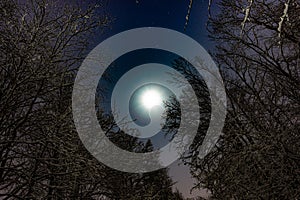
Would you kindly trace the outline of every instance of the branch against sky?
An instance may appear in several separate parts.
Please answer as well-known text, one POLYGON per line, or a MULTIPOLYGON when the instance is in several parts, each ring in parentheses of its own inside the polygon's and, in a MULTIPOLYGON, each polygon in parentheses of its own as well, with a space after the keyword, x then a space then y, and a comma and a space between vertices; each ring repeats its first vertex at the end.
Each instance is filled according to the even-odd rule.
POLYGON ((83 57, 88 43, 88 36, 98 28, 102 29, 108 22, 106 16, 93 16, 96 7, 90 7, 86 9, 81 9, 73 5, 64 4, 59 6, 57 1, 4 1, 0 3, 1 24, 0 35, 1 46, 0 95, 1 102, 0 107, 0 136, 1 140, 0 151, 0 193, 1 199, 34 198, 62 198, 73 193, 74 196, 81 195, 89 191, 92 195, 97 190, 84 188, 84 192, 80 192, 80 185, 85 182, 95 169, 92 165, 85 165, 88 161, 88 157, 80 147, 72 123, 70 108, 70 95, 72 83, 74 76, 74 71, 83 57), (80 178, 78 174, 86 170, 80 178))
POLYGON ((299 15, 300 9, 299 1, 292 0, 288 1, 239 1, 221 0, 219 4, 220 12, 212 16, 209 27, 210 33, 216 44, 214 55, 215 60, 219 65, 223 73, 230 105, 228 110, 228 114, 223 136, 213 152, 203 159, 195 159, 191 165, 192 171, 199 181, 198 187, 205 187, 211 190, 213 199, 294 199, 299 198, 300 190, 299 186, 300 178, 298 173, 300 164, 299 150, 300 144, 299 131, 299 108, 300 91, 299 84, 300 80, 299 73, 300 54, 299 49, 300 42, 299 15))
MULTIPOLYGON (((110 22, 110 17, 102 12, 105 4, 101 2, 81 5, 58 1, 11 1, 5 0, 0 2, 0 46, 1 50, 0 57, 0 86, 0 182, 0 199, 7 199, 142 199, 182 199, 182 195, 178 192, 173 193, 172 188, 173 183, 165 169, 145 174, 119 172, 108 167, 101 163, 89 154, 82 144, 73 124, 71 105, 71 99, 72 87, 77 70, 86 55, 94 35, 102 32, 110 22)), ((140 152, 149 151, 153 148, 151 143, 141 144, 134 138, 117 138, 124 135, 122 130, 111 129, 115 126, 112 116, 98 116, 104 127, 108 127, 107 136, 124 149, 136 150, 140 152)), ((88 116, 83 116, 88 122, 88 116)))

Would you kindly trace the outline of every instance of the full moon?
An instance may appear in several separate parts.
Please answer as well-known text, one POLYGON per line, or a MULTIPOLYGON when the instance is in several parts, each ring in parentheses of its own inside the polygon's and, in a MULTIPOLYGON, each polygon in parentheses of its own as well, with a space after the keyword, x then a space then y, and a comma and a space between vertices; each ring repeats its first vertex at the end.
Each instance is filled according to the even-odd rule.
POLYGON ((162 101, 161 95, 157 90, 151 89, 150 90, 146 90, 146 91, 142 93, 142 97, 141 100, 143 105, 148 109, 150 109, 155 106, 160 105, 161 105, 162 101))

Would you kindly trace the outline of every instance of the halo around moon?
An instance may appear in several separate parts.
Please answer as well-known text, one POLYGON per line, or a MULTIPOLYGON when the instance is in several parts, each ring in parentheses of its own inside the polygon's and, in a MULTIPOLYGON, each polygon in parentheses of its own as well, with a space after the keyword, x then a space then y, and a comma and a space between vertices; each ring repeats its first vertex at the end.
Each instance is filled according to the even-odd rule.
MULTIPOLYGON (((222 132, 226 114, 226 95, 222 79, 218 69, 210 56, 201 45, 191 38, 186 35, 176 31, 164 28, 154 27, 147 27, 128 30, 115 35, 102 42, 92 50, 83 62, 77 74, 74 84, 72 96, 72 106, 73 118, 76 129, 82 142, 88 151, 97 159, 104 164, 117 170, 134 173, 151 172, 166 167, 178 159, 187 149, 192 143, 198 131, 200 112, 196 108, 198 104, 197 98, 188 82, 184 82, 188 88, 179 88, 179 93, 172 91, 181 98, 179 100, 182 116, 193 116, 193 120, 182 118, 177 134, 172 141, 159 150, 145 153, 139 153, 129 152, 118 147, 111 142, 106 136, 98 122, 95 107, 95 94, 99 80, 107 67, 117 58, 129 52, 139 49, 147 48, 160 49, 174 53, 188 60, 201 75, 205 81, 211 98, 211 118, 209 127, 207 133, 199 150, 199 155, 201 158, 208 154, 215 145, 222 132), (196 109, 191 109, 190 105, 185 104, 184 97, 184 91, 191 91, 192 91, 188 98, 189 101, 196 109)), ((126 100, 126 104, 130 100, 126 100)))

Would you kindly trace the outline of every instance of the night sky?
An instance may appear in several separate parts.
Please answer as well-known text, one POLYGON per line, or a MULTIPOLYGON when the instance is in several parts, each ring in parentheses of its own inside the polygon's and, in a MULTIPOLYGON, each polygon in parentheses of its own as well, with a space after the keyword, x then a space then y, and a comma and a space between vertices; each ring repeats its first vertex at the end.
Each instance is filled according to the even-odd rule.
MULTIPOLYGON (((208 1, 202 0, 194 1, 193 6, 187 27, 184 29, 189 2, 188 0, 165 1, 157 0, 148 1, 144 0, 115 0, 113 1, 108 1, 106 5, 105 12, 111 16, 113 20, 108 29, 105 30, 104 34, 99 34, 99 37, 94 37, 90 48, 96 47, 101 42, 109 37, 126 30, 142 27, 160 27, 172 29, 183 33, 189 36, 198 42, 208 51, 213 49, 213 43, 209 40, 206 25, 208 13, 208 1)), ((170 175, 177 183, 175 186, 183 193, 185 197, 190 197, 201 194, 205 196, 205 192, 197 192, 190 196, 189 191, 193 185, 193 180, 190 178, 189 169, 181 164, 179 167, 180 161, 173 163, 170 167, 170 175)), ((122 63, 122 66, 112 72, 116 81, 133 66, 137 66, 138 64, 147 63, 147 58, 140 52, 136 52, 140 54, 135 61, 133 56, 127 56, 124 60, 120 59, 118 63, 122 63)), ((164 140, 154 138, 155 147, 160 147, 166 144, 168 138, 164 140)), ((170 55, 166 54, 159 58, 163 63, 168 65, 170 55)), ((112 96, 109 92, 105 94, 108 99, 112 96)), ((100 80, 99 85, 103 85, 104 82, 100 80)), ((109 85, 108 89, 115 84, 109 85)), ((216 9, 212 8, 211 13, 216 9)))
POLYGON ((212 45, 208 38, 208 34, 206 30, 207 15, 208 13, 208 0, 202 0, 194 1, 188 25, 185 31, 184 27, 186 20, 186 16, 188 9, 189 1, 187 0, 166 1, 154 0, 150 1, 142 0, 137 1, 133 0, 115 0, 113 1, 108 1, 106 11, 114 19, 110 30, 106 30, 104 34, 100 36, 96 42, 100 42, 109 37, 117 33, 130 29, 141 27, 162 27, 172 29, 184 33, 197 41, 206 49, 210 49, 212 45))

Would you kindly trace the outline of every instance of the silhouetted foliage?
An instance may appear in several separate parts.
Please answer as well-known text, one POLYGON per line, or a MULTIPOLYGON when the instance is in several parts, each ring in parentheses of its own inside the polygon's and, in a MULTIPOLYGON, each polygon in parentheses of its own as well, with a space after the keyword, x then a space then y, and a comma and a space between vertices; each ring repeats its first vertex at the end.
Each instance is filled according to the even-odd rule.
POLYGON ((295 0, 283 1, 239 1, 223 0, 217 3, 220 9, 218 13, 212 14, 209 25, 210 34, 217 45, 214 55, 215 61, 219 64, 225 83, 229 102, 228 113, 223 135, 212 153, 201 160, 195 156, 190 166, 194 175, 199 181, 198 187, 208 188, 212 194, 211 199, 298 199, 300 195, 300 158, 299 154, 300 150, 299 120, 300 84, 299 70, 300 58, 300 19, 299 15, 300 9, 299 1, 295 0))
MULTIPOLYGON (((130 174, 117 171, 106 167, 89 154, 81 143, 72 121, 71 100, 72 87, 77 70, 87 51, 91 36, 96 32, 98 33, 108 25, 109 19, 107 15, 101 14, 102 1, 82 7, 62 1, 45 1, 31 0, 25 1, 4 0, 0 2, 0 115, 0 199, 171 199, 179 193, 173 194, 172 189, 173 184, 167 173, 167 169, 145 174, 130 174)), ((151 150, 151 143, 141 147, 136 141, 128 141, 125 145, 134 145, 142 151, 151 150)), ((112 121, 108 120, 106 126, 111 126, 112 121)))

